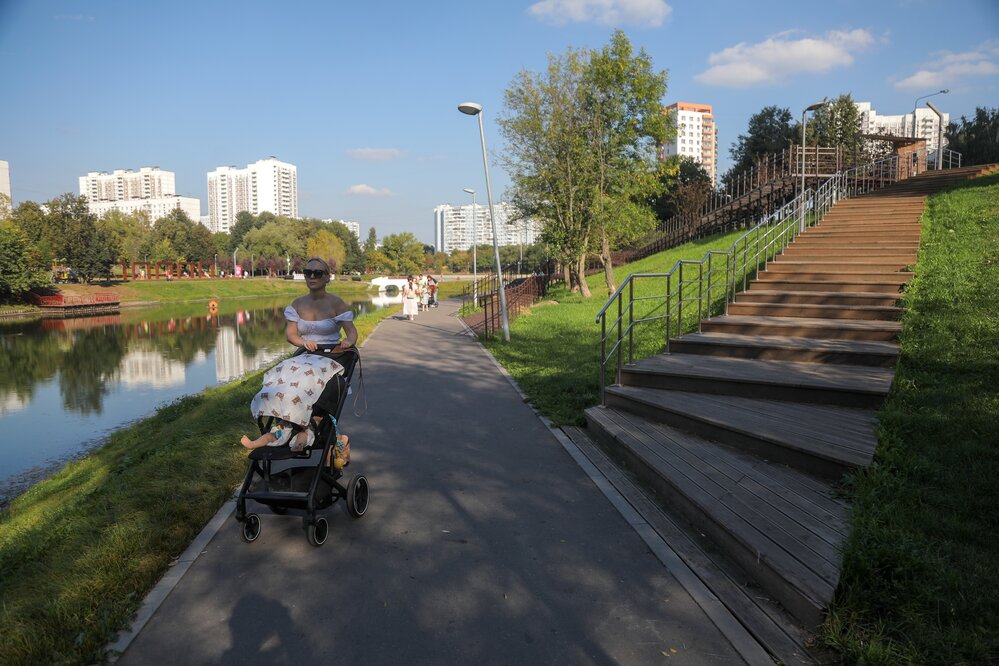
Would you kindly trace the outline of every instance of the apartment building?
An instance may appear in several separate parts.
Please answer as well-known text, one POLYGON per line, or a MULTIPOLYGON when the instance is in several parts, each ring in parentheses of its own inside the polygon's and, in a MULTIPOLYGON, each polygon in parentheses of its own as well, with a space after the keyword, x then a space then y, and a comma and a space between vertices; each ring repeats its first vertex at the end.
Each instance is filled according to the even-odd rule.
POLYGON ((128 169, 106 172, 91 172, 79 178, 79 188, 81 196, 86 196, 91 203, 102 202, 123 201, 135 199, 149 199, 175 195, 175 173, 155 167, 141 167, 138 172, 128 169))
POLYGON ((211 231, 229 233, 239 212, 247 211, 254 215, 266 212, 289 217, 298 217, 297 188, 297 166, 270 157, 248 165, 244 168, 221 166, 207 174, 208 186, 208 207, 211 231))
POLYGON ((4 160, 0 160, 0 193, 11 199, 8 203, 12 203, 12 193, 9 174, 9 166, 8 162, 4 160))
MULTIPOLYGON (((469 250, 474 245, 492 245, 493 237, 488 204, 476 204, 474 208, 471 204, 461 205, 441 204, 434 209, 435 245, 437 251, 448 253, 457 250, 469 250)), ((494 204, 496 216, 498 244, 502 246, 519 244, 530 245, 536 242, 540 235, 540 226, 532 219, 515 219, 515 210, 511 204, 502 202, 494 204)))
POLYGON ((678 102, 666 107, 665 111, 675 120, 677 130, 675 140, 665 143, 663 150, 663 158, 675 155, 690 157, 698 161, 709 175, 713 185, 717 185, 717 130, 711 105, 682 102, 678 102))
MULTIPOLYGON (((896 115, 882 115, 872 108, 872 102, 855 102, 860 117, 861 131, 866 134, 885 134, 902 137, 913 137, 927 140, 927 149, 932 152, 937 150, 939 142, 940 120, 936 114, 930 108, 918 108, 913 112, 896 115)), ((943 117, 943 129, 949 124, 949 113, 944 112, 943 117)), ((943 145, 946 149, 946 138, 943 145)))
POLYGON ((145 212, 153 222, 175 210, 183 210, 192 221, 199 222, 201 214, 199 199, 177 195, 175 191, 175 173, 155 167, 142 167, 137 171, 126 169, 109 172, 90 172, 85 176, 79 177, 79 194, 87 198, 90 212, 99 217, 114 209, 124 213, 145 212))
POLYGON ((332 218, 325 218, 320 221, 327 223, 337 222, 343 225, 359 239, 360 231, 360 226, 358 222, 332 218))

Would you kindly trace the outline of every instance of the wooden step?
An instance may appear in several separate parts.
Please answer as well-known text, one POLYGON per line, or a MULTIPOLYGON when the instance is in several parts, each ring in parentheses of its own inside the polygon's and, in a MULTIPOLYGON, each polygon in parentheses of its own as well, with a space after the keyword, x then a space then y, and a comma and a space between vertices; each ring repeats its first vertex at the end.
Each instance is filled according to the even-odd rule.
POLYGON ((621 385, 685 391, 862 408, 875 408, 881 405, 890 387, 893 376, 893 370, 871 366, 821 365, 810 363, 718 357, 675 353, 648 358, 622 367, 621 385))
POLYGON ((878 250, 872 251, 859 250, 851 251, 822 248, 814 248, 810 249, 791 246, 782 254, 775 261, 815 261, 822 262, 831 261, 851 263, 866 263, 873 262, 898 263, 907 266, 915 264, 918 255, 914 252, 907 253, 897 252, 893 254, 878 250))
POLYGON ((671 353, 712 355, 726 357, 851 365, 860 365, 893 368, 897 360, 899 343, 884 341, 865 341, 778 336, 743 335, 719 332, 688 333, 669 342, 671 353))
MULTIPOLYGON (((625 469, 618 465, 594 439, 587 428, 563 425, 562 431, 604 476, 623 498, 689 568, 689 573, 705 586, 778 664, 821 663, 823 655, 810 655, 811 633, 802 629, 799 621, 790 616, 784 608, 752 582, 752 578, 729 557, 711 543, 681 515, 656 501, 656 495, 625 469)), ((714 621, 722 627, 729 626, 733 631, 722 630, 748 663, 771 664, 763 654, 753 658, 753 646, 740 641, 738 628, 726 624, 726 619, 711 614, 710 609, 714 607, 711 600, 701 601, 696 593, 697 582, 690 581, 684 569, 670 566, 670 571, 690 592, 689 581, 696 590, 692 592, 714 621)))
POLYGON ((900 293, 902 285, 895 282, 857 282, 846 280, 816 282, 818 281, 792 279, 774 276, 773 278, 765 280, 756 280, 749 285, 749 291, 761 290, 768 291, 804 291, 837 292, 894 293, 900 293))
POLYGON ((894 306, 862 306, 854 305, 848 306, 828 305, 761 303, 741 300, 734 303, 729 304, 727 314, 734 315, 785 317, 797 317, 834 319, 895 321, 899 319, 901 309, 894 306))
POLYGON ((605 407, 596 407, 585 410, 590 432, 611 457, 618 459, 659 495, 664 505, 678 511, 743 567, 763 589, 779 600, 785 608, 809 627, 817 627, 837 585, 841 563, 839 553, 848 532, 846 507, 828 485, 782 466, 767 464, 747 455, 641 417, 605 407))
POLYGON ((768 291, 761 288, 754 289, 736 294, 736 302, 748 301, 753 302, 786 303, 796 303, 822 305, 846 305, 893 306, 897 304, 900 296, 897 292, 880 294, 876 293, 851 292, 791 291, 768 291))
POLYGON ((845 473, 870 464, 877 444, 875 433, 876 419, 873 411, 686 392, 658 390, 615 385, 607 388, 606 406, 638 415, 753 454, 762 459, 778 463, 832 481, 839 481, 845 473))
POLYGON ((768 271, 759 273, 756 282, 784 281, 808 281, 818 284, 829 282, 877 283, 886 284, 903 285, 911 281, 914 273, 903 271, 897 271, 885 273, 863 271, 863 269, 845 270, 834 272, 823 272, 802 269, 777 272, 768 271))
POLYGON ((700 322, 702 332, 725 332, 734 334, 797 337, 810 337, 826 339, 880 341, 895 341, 901 329, 901 324, 896 321, 880 321, 798 317, 725 315, 700 322))
POLYGON ((804 261, 781 257, 767 265, 766 273, 830 273, 838 275, 885 273, 889 274, 906 272, 911 275, 911 271, 902 271, 908 266, 883 262, 879 262, 867 260, 863 261, 804 261))

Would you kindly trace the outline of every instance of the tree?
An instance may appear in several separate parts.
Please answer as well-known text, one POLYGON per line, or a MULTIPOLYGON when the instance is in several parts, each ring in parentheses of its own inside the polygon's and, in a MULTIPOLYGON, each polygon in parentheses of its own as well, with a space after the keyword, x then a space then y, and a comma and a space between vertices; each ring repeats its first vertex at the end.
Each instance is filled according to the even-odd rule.
POLYGON ((307 241, 307 245, 306 254, 311 257, 313 256, 321 258, 326 261, 334 272, 343 265, 346 254, 346 250, 342 241, 336 234, 329 230, 324 229, 319 231, 307 241))
POLYGON ((363 252, 368 253, 377 249, 377 233, 375 227, 370 227, 367 237, 363 244, 363 252))
POLYGON ((861 136, 862 132, 860 114, 850 94, 843 94, 816 110, 813 121, 807 124, 808 143, 812 145, 841 148, 846 155, 852 156, 856 162, 866 161, 869 154, 868 141, 861 136))
POLYGON ((612 284, 610 249, 619 233, 631 234, 631 225, 651 225, 653 215, 615 215, 610 212, 624 203, 646 201, 658 188, 655 159, 659 145, 668 138, 669 128, 660 103, 666 89, 666 73, 653 73, 650 58, 642 51, 635 55, 625 34, 618 30, 601 52, 570 50, 558 57, 550 56, 546 72, 520 71, 505 94, 505 110, 499 122, 507 147, 503 160, 512 181, 511 200, 521 215, 542 221, 541 236, 583 297, 591 296, 584 278, 585 256, 595 233, 609 289, 612 284))
POLYGON ((964 164, 969 165, 987 164, 999 162, 999 108, 991 108, 977 107, 973 119, 962 116, 959 123, 950 123, 947 128, 945 136, 949 148, 962 154, 964 164))
POLYGON ((114 249, 117 255, 116 259, 131 261, 140 261, 148 251, 148 247, 151 242, 152 229, 147 212, 142 211, 131 213, 125 213, 116 210, 112 210, 96 221, 96 228, 110 237, 114 249))
POLYGON ((629 242, 655 224, 654 214, 644 202, 658 190, 657 159, 659 148, 674 131, 662 111, 662 100, 666 93, 666 72, 654 72, 651 58, 642 50, 634 55, 631 43, 619 29, 613 35, 609 44, 598 52, 593 52, 584 74, 584 101, 589 123, 588 142, 594 154, 597 169, 595 219, 600 238, 599 256, 604 269, 608 294, 615 290, 611 252, 612 242, 629 242))
POLYGON ((215 248, 210 232, 201 224, 191 220, 183 210, 176 209, 156 221, 154 227, 154 243, 156 247, 162 250, 165 246, 160 243, 165 239, 173 249, 175 254, 171 257, 156 259, 160 261, 211 261, 215 253, 215 248))
POLYGON ((734 163, 726 176, 727 180, 754 167, 760 157, 787 149, 793 144, 800 142, 800 124, 793 121, 792 114, 788 108, 773 106, 767 106, 749 118, 746 134, 740 134, 729 151, 734 163))
POLYGON ((85 197, 68 193, 47 202, 48 211, 44 219, 48 227, 45 234, 53 259, 63 261, 87 281, 100 273, 100 264, 94 262, 95 255, 91 247, 96 241, 96 229, 95 216, 91 214, 85 197))
POLYGON ((419 272, 422 266, 423 258, 423 245, 410 231, 386 236, 383 240, 382 252, 387 259, 393 273, 398 274, 411 274, 419 272))
POLYGON ((17 226, 9 214, 0 213, 0 300, 5 300, 37 287, 47 286, 51 284, 51 275, 25 232, 17 226))
MULTIPOLYGON (((661 164, 658 175, 660 182, 660 191, 651 199, 650 204, 658 219, 663 222, 681 213, 680 200, 689 201, 690 191, 697 191, 702 190, 710 192, 712 184, 710 176, 696 159, 688 156, 672 156, 661 164)), ((688 212, 689 208, 683 207, 684 212, 688 212)))

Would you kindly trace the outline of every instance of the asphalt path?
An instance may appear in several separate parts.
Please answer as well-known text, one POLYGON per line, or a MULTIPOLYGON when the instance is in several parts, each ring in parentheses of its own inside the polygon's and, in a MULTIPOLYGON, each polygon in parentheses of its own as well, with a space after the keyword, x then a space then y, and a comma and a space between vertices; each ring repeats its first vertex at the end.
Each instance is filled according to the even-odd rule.
POLYGON ((743 663, 735 650, 553 436, 474 339, 465 335, 452 300, 410 322, 399 317, 384 321, 361 349, 366 414, 355 417, 348 402, 340 423, 351 438, 352 462, 346 471, 364 473, 371 485, 368 514, 352 520, 339 502, 327 511, 331 533, 324 547, 309 546, 300 516, 277 516, 260 506, 262 533, 253 544, 242 543, 235 518, 228 518, 118 660, 125 665, 174 664, 596 664, 743 663))

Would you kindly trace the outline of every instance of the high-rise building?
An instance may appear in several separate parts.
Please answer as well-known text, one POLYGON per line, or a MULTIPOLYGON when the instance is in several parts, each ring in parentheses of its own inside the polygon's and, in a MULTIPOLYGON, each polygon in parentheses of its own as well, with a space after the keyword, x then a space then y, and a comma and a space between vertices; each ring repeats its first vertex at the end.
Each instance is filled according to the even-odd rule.
POLYGON ((9 166, 8 161, 0 160, 0 193, 11 199, 10 203, 12 203, 12 192, 10 183, 9 170, 9 166))
POLYGON ((677 130, 675 140, 664 144, 663 157, 677 155, 690 157, 699 162, 710 177, 713 185, 717 185, 717 129, 713 115, 712 105, 678 102, 666 107, 666 111, 670 113, 675 121, 677 130))
POLYGON ((239 212, 246 211, 254 215, 266 212, 294 218, 298 216, 297 193, 297 169, 294 165, 286 163, 272 157, 255 162, 242 169, 222 166, 207 174, 208 184, 208 205, 211 230, 215 232, 229 232, 239 212))
MULTIPOLYGON (((925 139, 928 151, 936 151, 939 143, 940 118, 929 108, 918 108, 913 112, 897 115, 879 115, 872 107, 872 102, 855 102, 860 118, 861 131, 866 134, 885 134, 902 137, 911 137, 925 139), (913 123, 915 123, 915 137, 913 131, 913 123)), ((942 113, 944 129, 949 123, 949 113, 942 113)))
POLYGON ((90 203, 128 200, 133 199, 147 199, 175 195, 175 174, 170 171, 165 171, 157 167, 141 167, 137 173, 129 169, 109 172, 90 172, 85 176, 79 178, 80 195, 87 197, 90 203))
MULTIPOLYGON (((492 226, 490 221, 488 204, 476 204, 474 212, 474 226, 472 204, 456 206, 449 204, 438 205, 434 210, 435 244, 437 251, 449 253, 455 250, 468 250, 472 248, 474 231, 474 245, 491 245, 493 241, 492 226)), ((533 219, 515 219, 515 210, 511 204, 501 202, 493 205, 496 213, 498 245, 534 244, 540 236, 540 227, 533 219)))
POLYGON ((175 193, 175 173, 155 167, 141 167, 138 172, 130 170, 115 170, 111 172, 90 172, 79 179, 80 194, 87 198, 90 212, 100 217, 113 209, 127 214, 140 211, 147 213, 152 222, 176 210, 182 210, 194 223, 200 220, 200 199, 180 196, 175 193))

